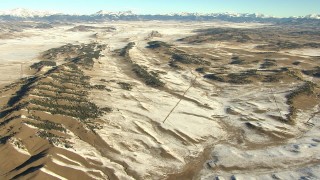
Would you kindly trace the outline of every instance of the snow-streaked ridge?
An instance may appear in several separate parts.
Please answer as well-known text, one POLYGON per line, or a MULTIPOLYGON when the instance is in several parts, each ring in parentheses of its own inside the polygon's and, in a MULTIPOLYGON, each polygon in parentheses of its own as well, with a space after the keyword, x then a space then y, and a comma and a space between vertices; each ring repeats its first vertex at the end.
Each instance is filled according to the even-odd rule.
POLYGON ((160 14, 158 15, 171 16, 202 16, 217 17, 221 16, 238 17, 245 17, 262 18, 276 18, 275 16, 271 16, 258 13, 231 13, 227 12, 223 13, 194 13, 183 12, 179 13, 175 13, 165 14, 160 14))
MULTIPOLYGON (((172 16, 195 17, 214 17, 219 18, 219 17, 242 18, 282 18, 280 17, 272 16, 259 13, 232 13, 228 12, 220 13, 197 13, 183 12, 163 14, 136 14, 132 11, 119 11, 115 12, 111 11, 101 10, 97 12, 89 15, 93 17, 98 16, 111 16, 115 17, 132 16, 146 16, 150 15, 150 16, 154 15, 161 16, 172 16)), ((61 13, 53 11, 43 11, 33 10, 22 8, 16 8, 16 9, 0 11, 0 16, 8 16, 24 18, 45 17, 56 15, 67 15, 74 16, 87 15, 85 14, 71 14, 61 13)), ((320 19, 320 14, 310 14, 305 16, 301 16, 281 17, 283 18, 316 19, 320 19)))
POLYGON ((313 19, 320 19, 320 14, 309 14, 311 15, 304 16, 304 18, 313 19))
POLYGON ((21 8, 16 8, 16 9, 0 11, 0 16, 10 16, 26 18, 29 17, 43 17, 55 15, 60 13, 57 12, 45 11, 40 11, 32 10, 21 8))
POLYGON ((93 16, 97 15, 98 16, 104 16, 108 15, 113 16, 130 16, 137 15, 135 14, 131 11, 122 11, 114 12, 102 10, 101 10, 91 15, 93 16))

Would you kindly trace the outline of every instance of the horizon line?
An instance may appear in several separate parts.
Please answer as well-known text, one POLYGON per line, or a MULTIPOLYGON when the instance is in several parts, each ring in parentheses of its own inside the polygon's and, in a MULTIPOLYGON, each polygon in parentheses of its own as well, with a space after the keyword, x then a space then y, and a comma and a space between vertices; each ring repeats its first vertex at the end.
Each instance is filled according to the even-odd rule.
POLYGON ((222 13, 231 14, 249 14, 262 15, 266 17, 277 18, 283 18, 298 17, 302 17, 312 15, 320 15, 320 13, 312 13, 303 15, 295 16, 278 16, 266 14, 265 13, 255 12, 250 13, 250 12, 245 13, 241 12, 224 11, 216 12, 207 12, 181 11, 165 13, 139 13, 134 11, 136 10, 129 10, 131 9, 126 10, 112 11, 103 9, 96 11, 92 13, 71 13, 60 11, 55 10, 51 9, 52 10, 46 9, 38 9, 30 8, 16 7, 18 8, 4 9, 0 9, 0 13, 1 11, 2 13, 14 10, 20 9, 25 10, 29 10, 37 12, 49 12, 58 14, 73 15, 93 15, 101 11, 104 11, 112 13, 113 12, 131 12, 137 15, 162 15, 177 14, 182 13, 197 14, 201 15, 218 14, 224 14, 222 13))

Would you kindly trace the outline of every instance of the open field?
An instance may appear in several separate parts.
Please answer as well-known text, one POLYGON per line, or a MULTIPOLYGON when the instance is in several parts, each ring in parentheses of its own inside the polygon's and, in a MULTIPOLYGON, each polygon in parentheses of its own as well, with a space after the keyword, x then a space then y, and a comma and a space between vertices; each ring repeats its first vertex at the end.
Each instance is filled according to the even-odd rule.
POLYGON ((49 29, 24 28, 19 31, 0 32, 0 88, 0 179, 116 179, 281 179, 320 179, 320 174, 320 120, 320 64, 320 35, 315 27, 285 26, 275 26, 271 24, 250 23, 153 21, 139 22, 118 21, 98 24, 54 24, 49 29))

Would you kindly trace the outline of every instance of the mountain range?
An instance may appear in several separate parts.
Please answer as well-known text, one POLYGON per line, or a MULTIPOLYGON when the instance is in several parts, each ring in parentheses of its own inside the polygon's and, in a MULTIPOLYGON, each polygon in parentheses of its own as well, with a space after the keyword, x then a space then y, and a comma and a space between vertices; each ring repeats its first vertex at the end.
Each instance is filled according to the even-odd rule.
POLYGON ((136 14, 131 11, 123 11, 115 12, 105 11, 101 10, 93 14, 69 14, 56 12, 44 11, 37 11, 20 8, 0 12, 0 20, 57 20, 80 21, 90 21, 113 20, 187 20, 191 21, 198 20, 202 21, 215 20, 220 20, 241 22, 254 21, 261 22, 272 21, 295 20, 320 20, 320 14, 312 14, 304 16, 292 17, 277 17, 254 13, 188 13, 184 12, 182 13, 160 14, 136 14))

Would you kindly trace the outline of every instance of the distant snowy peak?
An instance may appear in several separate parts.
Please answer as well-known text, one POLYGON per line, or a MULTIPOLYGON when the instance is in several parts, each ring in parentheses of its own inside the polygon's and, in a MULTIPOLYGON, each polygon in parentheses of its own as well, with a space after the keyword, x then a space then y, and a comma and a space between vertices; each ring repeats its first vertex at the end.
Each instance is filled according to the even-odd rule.
MULTIPOLYGON (((186 16, 184 17, 190 16, 194 16, 199 17, 203 16, 212 17, 219 17, 223 16, 228 17, 240 17, 263 18, 277 18, 273 16, 268 16, 263 14, 255 13, 227 13, 229 12, 223 13, 193 13, 183 12, 181 13, 176 13, 166 14, 163 16, 186 16)), ((161 15, 160 13, 159 15, 161 15)))
MULTIPOLYGON (((210 17, 217 17, 221 16, 236 17, 244 17, 263 18, 269 18, 274 16, 267 16, 263 14, 251 13, 252 14, 248 13, 195 13, 185 12, 181 12, 179 13, 161 14, 155 14, 158 16, 177 16, 188 17, 192 16, 201 17, 205 16, 210 17)), ((139 16, 131 11, 127 11, 113 12, 101 10, 91 15, 94 16, 139 16)), ((146 15, 152 15, 150 14, 139 14, 143 16, 146 15)))
POLYGON ((160 14, 158 15, 171 16, 203 16, 206 14, 199 13, 195 13, 182 12, 180 13, 176 13, 164 14, 160 14))
POLYGON ((320 19, 320 14, 311 14, 306 16, 303 18, 314 19, 320 19))
POLYGON ((102 11, 99 11, 94 14, 91 15, 96 16, 94 15, 98 16, 133 16, 137 14, 135 14, 131 11, 125 11, 113 12, 101 10, 102 11))
POLYGON ((15 9, 3 11, 0 11, 0 16, 9 16, 25 18, 40 17, 52 16, 53 15, 59 14, 58 12, 42 11, 38 11, 32 10, 21 8, 17 8, 15 9))
POLYGON ((292 16, 289 18, 300 19, 311 19, 320 20, 320 14, 309 14, 311 15, 301 16, 292 16))
MULTIPOLYGON (((53 18, 59 18, 59 15, 67 16, 71 20, 74 16, 74 19, 79 19, 79 16, 84 16, 84 18, 90 18, 94 20, 97 19, 116 19, 114 20, 123 19, 128 20, 145 19, 149 20, 153 18, 158 20, 165 19, 179 19, 179 20, 183 19, 188 20, 188 19, 192 20, 197 19, 214 19, 233 20, 237 20, 242 19, 245 21, 249 21, 273 19, 282 19, 282 18, 256 13, 228 13, 230 12, 222 13, 191 13, 187 12, 164 14, 136 14, 131 11, 122 11, 114 12, 101 10, 93 14, 88 15, 80 14, 65 14, 56 12, 48 11, 38 11, 21 8, 18 8, 4 11, 0 11, 0 18, 7 18, 5 16, 16 17, 22 19, 44 18, 57 15, 57 16, 53 18)), ((295 17, 287 17, 293 19, 307 19, 320 20, 320 14, 311 14, 311 15, 295 17)))

